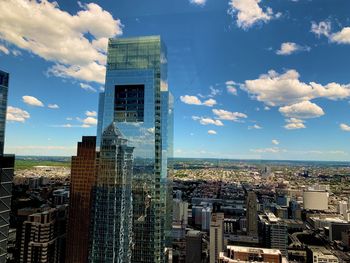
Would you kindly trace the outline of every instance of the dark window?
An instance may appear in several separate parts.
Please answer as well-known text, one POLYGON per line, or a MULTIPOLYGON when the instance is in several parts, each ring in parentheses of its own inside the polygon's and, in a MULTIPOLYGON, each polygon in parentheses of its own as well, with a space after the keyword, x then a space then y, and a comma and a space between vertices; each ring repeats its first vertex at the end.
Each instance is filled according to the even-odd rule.
POLYGON ((115 120, 119 122, 144 122, 144 84, 139 84, 137 85, 116 85, 115 88, 115 120))

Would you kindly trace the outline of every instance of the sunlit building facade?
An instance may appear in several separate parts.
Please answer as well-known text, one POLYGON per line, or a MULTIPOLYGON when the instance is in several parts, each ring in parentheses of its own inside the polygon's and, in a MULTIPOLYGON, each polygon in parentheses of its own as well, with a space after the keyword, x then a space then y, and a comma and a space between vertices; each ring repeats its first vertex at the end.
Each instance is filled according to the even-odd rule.
MULTIPOLYGON (((132 251, 131 262, 165 262, 165 244, 170 243, 171 209, 172 211, 171 170, 167 160, 172 157, 173 97, 168 91, 167 78, 167 57, 166 49, 159 36, 146 37, 109 39, 105 92, 100 95, 99 106, 97 141, 98 150, 102 152, 103 138, 103 133, 114 121, 118 130, 127 141, 129 146, 133 147, 132 188, 132 251)), ((118 250, 121 246, 112 248, 118 250)), ((94 235, 91 240, 95 242, 94 235)), ((95 220, 94 224, 99 223, 95 220)))

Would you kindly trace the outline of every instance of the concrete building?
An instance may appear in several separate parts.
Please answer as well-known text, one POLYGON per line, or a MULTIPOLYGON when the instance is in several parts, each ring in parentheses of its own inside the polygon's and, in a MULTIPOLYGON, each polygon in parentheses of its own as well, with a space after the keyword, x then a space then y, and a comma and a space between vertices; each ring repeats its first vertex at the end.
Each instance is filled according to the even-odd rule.
POLYGON ((257 262, 282 263, 282 255, 280 251, 276 249, 258 248, 253 247, 235 246, 227 246, 227 253, 221 252, 219 258, 219 263, 228 263, 251 262, 257 262))
POLYGON ((203 207, 202 212, 202 228, 201 226, 202 231, 204 231, 209 232, 210 228, 211 219, 212 209, 210 206, 206 206, 208 207, 203 207))
POLYGON ((248 194, 246 202, 246 207, 247 227, 247 234, 251 236, 257 236, 258 234, 258 223, 257 218, 258 220, 257 209, 258 209, 257 204, 257 198, 255 192, 251 191, 247 193, 248 194))
POLYGON ((328 204, 329 194, 327 191, 317 190, 308 190, 303 192, 303 201, 304 209, 307 210, 319 210, 323 211, 328 209, 328 204))
POLYGON ((312 247, 308 247, 308 263, 337 263, 339 262, 338 258, 331 253, 332 252, 326 249, 327 248, 322 247, 310 246, 312 247))
POLYGON ((204 259, 202 255, 203 254, 202 249, 203 251, 203 232, 192 230, 187 232, 186 237, 186 263, 192 263, 196 262, 201 263, 204 259))
POLYGON ((210 249, 209 253, 210 255, 210 263, 217 263, 219 258, 219 254, 224 248, 224 214, 222 213, 213 213, 212 215, 210 227, 210 237, 209 235, 210 241, 210 249))
POLYGON ((173 202, 173 223, 178 224, 182 224, 185 226, 189 225, 188 224, 188 203, 179 199, 174 199, 173 202))

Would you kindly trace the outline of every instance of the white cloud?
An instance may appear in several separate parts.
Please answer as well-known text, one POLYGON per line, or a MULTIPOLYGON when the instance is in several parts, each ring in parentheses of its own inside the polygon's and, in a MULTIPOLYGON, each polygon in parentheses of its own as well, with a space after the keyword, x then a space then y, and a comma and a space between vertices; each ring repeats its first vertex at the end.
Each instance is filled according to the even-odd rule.
POLYGON ((196 121, 199 121, 200 124, 205 125, 211 125, 220 126, 224 126, 224 124, 219 120, 215 120, 210 118, 204 117, 192 116, 192 119, 196 121))
POLYGON ((7 121, 20 122, 25 123, 23 122, 27 121, 25 120, 30 118, 30 114, 26 111, 22 110, 22 109, 10 106, 7 107, 7 112, 6 117, 7 121))
POLYGON ((311 31, 319 37, 323 35, 327 37, 330 35, 331 27, 331 23, 328 21, 322 21, 317 24, 316 22, 312 22, 311 27, 311 31))
POLYGON ((238 27, 242 28, 246 30, 251 27, 255 24, 261 22, 265 22, 265 23, 274 18, 277 18, 281 16, 281 13, 274 14, 272 9, 268 6, 265 11, 259 6, 260 0, 230 0, 229 5, 230 6, 229 13, 233 15, 233 14, 237 13, 237 20, 236 20, 238 27))
POLYGON ((316 22, 312 22, 311 28, 311 32, 312 32, 318 36, 316 37, 324 36, 328 38, 330 42, 341 44, 350 44, 350 27, 345 27, 340 30, 340 31, 333 33, 331 31, 331 22, 329 21, 322 21, 317 24, 316 22))
POLYGON ((74 119, 72 117, 68 117, 67 116, 66 120, 70 121, 74 119))
POLYGON ((284 116, 291 118, 297 118, 301 119, 308 118, 316 118, 324 115, 325 114, 322 108, 320 107, 316 104, 309 101, 304 101, 299 103, 298 103, 288 106, 280 107, 279 110, 284 116))
POLYGON ((284 151, 277 147, 273 147, 271 148, 267 148, 251 149, 250 151, 257 153, 278 153, 282 151, 284 151))
POLYGON ((269 111, 270 109, 270 107, 266 106, 264 108, 265 111, 269 111))
POLYGON ((299 119, 293 118, 289 118, 291 119, 286 119, 287 124, 284 127, 285 129, 290 130, 299 129, 303 129, 307 127, 304 125, 304 121, 299 119))
POLYGON ((58 109, 60 107, 56 104, 48 104, 48 108, 54 109, 58 109))
POLYGON ((83 124, 90 126, 91 126, 97 125, 97 119, 93 117, 88 117, 82 120, 83 124))
POLYGON ((230 81, 226 81, 225 83, 228 94, 229 93, 236 96, 237 94, 237 90, 235 86, 238 83, 236 83, 232 80, 228 80, 230 81))
POLYGON ((195 5, 204 6, 205 5, 207 0, 190 0, 190 3, 195 5))
POLYGON ((273 139, 272 142, 272 144, 277 145, 279 145, 279 141, 275 139, 273 139))
POLYGON ((199 97, 194 96, 186 95, 184 96, 180 96, 180 100, 184 103, 187 104, 196 105, 200 105, 203 103, 197 98, 199 97))
POLYGON ((203 105, 210 107, 211 107, 217 104, 216 100, 212 99, 209 99, 205 101, 204 100, 203 105))
POLYGON ((87 91, 96 92, 98 91, 90 85, 85 83, 81 83, 79 84, 81 88, 87 91))
POLYGON ((281 55, 290 55, 298 51, 308 51, 311 49, 308 47, 304 47, 297 44, 293 42, 284 42, 286 43, 282 43, 280 49, 276 51, 276 54, 281 55))
POLYGON ((215 97, 217 95, 221 94, 221 90, 220 89, 216 89, 212 86, 210 86, 209 90, 210 88, 210 93, 209 97, 215 97))
POLYGON ((6 54, 7 56, 10 52, 9 51, 5 46, 1 45, 0 46, 0 51, 6 54))
POLYGON ((246 114, 238 112, 232 112, 220 109, 213 109, 212 111, 216 116, 218 119, 223 120, 227 120, 234 121, 238 122, 242 120, 240 119, 244 119, 248 117, 246 114))
POLYGON ((212 99, 205 100, 203 103, 197 96, 183 95, 185 96, 180 96, 180 99, 183 103, 193 105, 202 105, 206 106, 211 107, 217 104, 216 100, 212 99))
POLYGON ((344 123, 343 123, 341 124, 340 125, 340 129, 347 132, 350 132, 350 126, 344 123))
POLYGON ((36 98, 35 97, 26 95, 22 97, 23 102, 31 106, 44 107, 44 105, 41 101, 36 98))
POLYGON ((211 135, 215 135, 218 133, 214 130, 208 130, 208 134, 211 135))
POLYGON ((110 13, 104 10, 98 5, 94 3, 84 4, 80 4, 81 10, 75 14, 71 14, 60 9, 57 2, 50 2, 46 0, 39 1, 19 0, 13 0, 9 1, 0 1, 0 10, 3 10, 0 19, 0 39, 21 49, 26 50, 48 61, 54 62, 56 64, 47 71, 56 76, 103 83, 104 79, 106 56, 105 52, 106 48, 106 38, 113 37, 122 34, 122 25, 120 20, 114 19, 110 13))
POLYGON ((86 111, 85 114, 86 116, 91 117, 96 117, 97 116, 97 112, 95 111, 86 111))
POLYGON ((251 129, 249 130, 254 129, 262 129, 262 127, 260 125, 256 124, 252 125, 254 126, 248 126, 248 129, 251 129))
POLYGON ((246 80, 243 89, 252 95, 256 99, 263 102, 269 106, 288 105, 304 101, 308 101, 317 98, 327 98, 333 100, 344 99, 350 97, 350 84, 344 85, 332 82, 325 85, 322 85, 311 81, 309 84, 299 81, 300 74, 295 70, 288 70, 284 73, 280 74, 273 70, 271 70, 266 74, 260 75, 258 79, 250 80, 246 80))

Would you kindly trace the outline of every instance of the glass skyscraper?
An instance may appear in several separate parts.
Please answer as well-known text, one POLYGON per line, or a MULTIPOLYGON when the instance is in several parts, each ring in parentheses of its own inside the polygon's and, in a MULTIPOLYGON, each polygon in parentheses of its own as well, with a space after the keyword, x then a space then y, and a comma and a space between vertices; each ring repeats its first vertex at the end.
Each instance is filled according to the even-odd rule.
POLYGON ((9 75, 9 74, 0 70, 0 205, 1 203, 0 210, 0 263, 5 263, 7 254, 7 244, 9 228, 9 223, 11 207, 12 187, 12 180, 14 172, 14 162, 15 160, 14 155, 4 155, 4 141, 6 118, 9 75))
MULTIPOLYGON (((172 157, 173 98, 168 90, 167 77, 167 51, 159 36, 113 39, 109 39, 105 92, 100 94, 99 107, 97 141, 97 149, 100 153, 99 165, 102 166, 104 156, 115 156, 117 153, 106 153, 108 143, 115 145, 115 139, 106 139, 105 132, 112 129, 111 125, 115 127, 119 137, 127 140, 127 145, 133 149, 133 159, 131 171, 126 173, 131 176, 131 199, 127 198, 120 194, 115 196, 116 200, 102 201, 108 199, 98 190, 99 182, 94 193, 93 209, 98 212, 92 223, 93 227, 91 238, 92 244, 90 256, 90 262, 101 262, 99 257, 107 254, 116 256, 104 258, 104 262, 165 262, 165 248, 170 236, 171 204, 172 197, 171 186, 171 170, 167 160, 172 157), (118 206, 128 201, 132 202, 132 223, 130 235, 126 237, 127 232, 117 234, 121 240, 117 241, 118 236, 113 236, 107 226, 102 226, 103 222, 111 213, 110 208, 122 211, 118 206), (115 245, 106 249, 107 240, 115 245), (130 244, 131 258, 128 258, 128 244, 130 244)), ((110 181, 116 174, 98 169, 97 178, 111 175, 110 181)), ((130 187, 124 184, 123 189, 130 187)), ((118 163, 115 169, 122 163, 118 163)), ((114 224, 111 219, 110 223, 114 224)))

